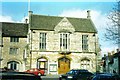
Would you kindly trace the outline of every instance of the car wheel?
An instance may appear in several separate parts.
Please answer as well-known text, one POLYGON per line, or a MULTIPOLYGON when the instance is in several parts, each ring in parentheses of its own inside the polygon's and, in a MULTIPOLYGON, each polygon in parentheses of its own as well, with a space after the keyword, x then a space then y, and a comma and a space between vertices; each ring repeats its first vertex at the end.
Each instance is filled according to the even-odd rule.
POLYGON ((38 73, 38 76, 41 76, 41 73, 38 73))

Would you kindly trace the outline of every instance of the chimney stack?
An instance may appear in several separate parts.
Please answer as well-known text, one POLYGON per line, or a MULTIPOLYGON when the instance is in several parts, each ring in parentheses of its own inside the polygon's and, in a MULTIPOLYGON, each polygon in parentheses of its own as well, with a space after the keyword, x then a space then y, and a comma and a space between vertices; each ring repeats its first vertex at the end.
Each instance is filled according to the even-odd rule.
POLYGON ((117 54, 119 52, 119 48, 115 50, 117 51, 117 54))
POLYGON ((89 18, 91 18, 90 14, 90 10, 87 10, 87 18, 91 19, 89 18))
POLYGON ((31 19, 32 17, 33 11, 29 11, 28 13, 29 19, 29 25, 31 23, 31 19))
POLYGON ((33 14, 33 11, 29 11, 29 15, 33 14))

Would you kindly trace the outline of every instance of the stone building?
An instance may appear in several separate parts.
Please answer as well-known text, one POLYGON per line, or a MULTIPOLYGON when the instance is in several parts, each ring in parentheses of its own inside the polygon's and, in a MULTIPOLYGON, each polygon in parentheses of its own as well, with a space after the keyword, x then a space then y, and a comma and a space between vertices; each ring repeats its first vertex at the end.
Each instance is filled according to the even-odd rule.
POLYGON ((91 19, 90 18, 90 11, 87 11, 88 16, 86 17, 88 18, 80 18, 64 17, 52 16, 48 16, 35 14, 34 15, 32 11, 29 11, 29 33, 28 33, 30 38, 29 39, 30 46, 29 44, 30 51, 30 68, 39 68, 45 70, 46 73, 49 74, 60 74, 65 73, 71 69, 77 68, 78 69, 86 69, 90 71, 95 72, 97 63, 96 64, 97 59, 96 54, 99 50, 99 46, 98 42, 97 31, 91 19))
POLYGON ((34 15, 32 11, 29 11, 29 20, 28 24, 24 23, 2 23, 2 28, 3 26, 2 33, 3 46, 2 49, 2 67, 3 67, 7 66, 8 68, 15 69, 21 71, 32 68, 37 68, 45 70, 46 75, 47 74, 60 74, 65 73, 71 69, 86 69, 92 72, 95 72, 97 67, 96 68, 97 62, 97 55, 96 55, 99 51, 99 45, 98 40, 97 31, 91 19, 90 12, 91 11, 87 11, 87 18, 78 18, 68 17, 48 16, 35 14, 34 15))
POLYGON ((26 49, 27 43, 28 26, 27 24, 19 23, 13 23, 4 22, 0 23, 2 24, 2 42, 3 46, 2 49, 1 58, 3 59, 1 63, 2 67, 7 67, 11 69, 22 71, 25 70, 24 54, 26 49))

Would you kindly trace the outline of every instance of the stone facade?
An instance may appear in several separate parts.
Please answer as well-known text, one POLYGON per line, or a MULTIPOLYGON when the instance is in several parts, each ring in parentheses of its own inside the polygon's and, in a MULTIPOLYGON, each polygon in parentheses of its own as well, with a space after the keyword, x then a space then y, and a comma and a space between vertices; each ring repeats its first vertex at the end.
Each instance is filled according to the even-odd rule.
MULTIPOLYGON (((36 25, 30 25, 30 27, 32 27, 31 31, 30 29, 30 33, 29 35, 31 39, 30 40, 31 58, 30 65, 31 63, 31 68, 39 68, 43 65, 40 62, 44 62, 43 64, 44 69, 46 72, 46 74, 56 74, 68 72, 67 71, 68 68, 68 70, 76 68, 79 69, 86 69, 92 72, 94 72, 96 71, 96 67, 97 61, 96 63, 97 58, 95 52, 96 54, 99 50, 99 46, 97 34, 96 32, 82 31, 76 31, 76 29, 72 23, 65 17, 64 17, 54 26, 53 30, 49 30, 33 29, 33 28, 36 25), (60 47, 60 35, 61 33, 65 33, 69 34, 69 44, 68 49, 64 49, 60 47), (46 49, 44 50, 42 50, 38 47, 40 47, 40 33, 46 33, 46 49), (83 51, 82 46, 82 37, 83 35, 87 35, 88 40, 87 41, 88 45, 88 49, 87 51, 83 51), (64 63, 63 64, 58 60, 65 58, 69 60, 69 62, 68 64, 64 63), (60 72, 60 65, 67 65, 70 67, 64 66, 63 67, 63 68, 67 68, 64 70, 62 70, 66 72, 60 72), (39 61, 39 59, 45 59, 45 61, 39 61), (52 66, 53 65, 55 66, 52 66)), ((30 16, 34 14, 30 13, 30 16)), ((28 22, 31 23, 33 22, 28 22)), ((29 58, 28 61, 29 63, 29 58)), ((90 20, 89 18, 88 20, 90 20)), ((37 22, 36 24, 38 24, 37 22)))
POLYGON ((3 67, 7 67, 9 62, 14 61, 18 62, 19 64, 19 66, 17 70, 22 71, 26 70, 25 69, 24 55, 24 50, 27 48, 25 48, 27 44, 26 40, 27 42, 27 38, 19 38, 19 42, 10 42, 10 37, 3 37, 3 44, 4 46, 2 48, 2 59, 3 57, 2 65, 3 67), (10 54, 10 48, 13 48, 11 47, 18 48, 17 54, 10 54))
POLYGON ((13 69, 19 71, 23 71, 27 68, 25 67, 26 63, 25 60, 27 59, 25 59, 27 56, 27 46, 28 42, 27 38, 28 30, 28 25, 24 23, 15 23, 5 22, 1 22, 0 24, 3 24, 0 27, 2 27, 2 34, 1 39, 2 43, 0 43, 4 46, 2 46, 2 50, 0 54, 1 54, 1 60, 2 58, 1 64, 1 68, 7 67, 11 69, 13 69))
MULTIPOLYGON (((48 74, 52 73, 50 74, 58 74, 58 71, 54 72, 50 72, 50 68, 49 70, 50 64, 55 64, 57 65, 56 70, 58 70, 58 59, 64 57, 64 55, 60 54, 62 52, 59 45, 60 45, 59 33, 55 33, 54 31, 46 31, 34 30, 32 34, 32 68, 37 68, 37 60, 42 57, 44 57, 48 60, 47 65, 48 65, 47 72, 48 74), (47 33, 47 37, 45 38, 47 38, 46 45, 47 43, 46 47, 46 51, 40 51, 39 48, 39 35, 42 31, 43 32, 47 33)), ((95 72, 96 70, 96 55, 94 53, 95 49, 94 45, 95 47, 94 40, 95 40, 93 36, 93 33, 84 33, 76 32, 72 34, 70 34, 70 47, 69 52, 71 53, 65 56, 70 59, 71 63, 70 65, 70 69, 74 69, 75 68, 79 69, 81 68, 82 70, 81 64, 81 60, 86 58, 90 60, 90 66, 88 70, 92 72, 95 72), (87 52, 83 52, 82 49, 82 35, 83 35, 85 34, 89 35, 88 38, 88 40, 89 48, 87 52)))

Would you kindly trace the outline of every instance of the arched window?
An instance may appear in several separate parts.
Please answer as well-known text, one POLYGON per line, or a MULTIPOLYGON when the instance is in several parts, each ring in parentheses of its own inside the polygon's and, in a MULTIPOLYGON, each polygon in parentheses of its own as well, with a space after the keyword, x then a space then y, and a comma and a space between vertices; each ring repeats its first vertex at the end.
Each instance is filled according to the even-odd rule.
POLYGON ((81 68, 84 69, 90 69, 90 60, 85 58, 81 60, 81 68))
POLYGON ((20 69, 19 68, 19 62, 15 61, 11 61, 7 63, 9 69, 16 70, 20 69))
POLYGON ((48 60, 46 58, 42 57, 38 59, 37 60, 37 68, 40 69, 45 70, 45 73, 47 73, 48 67, 48 60))

